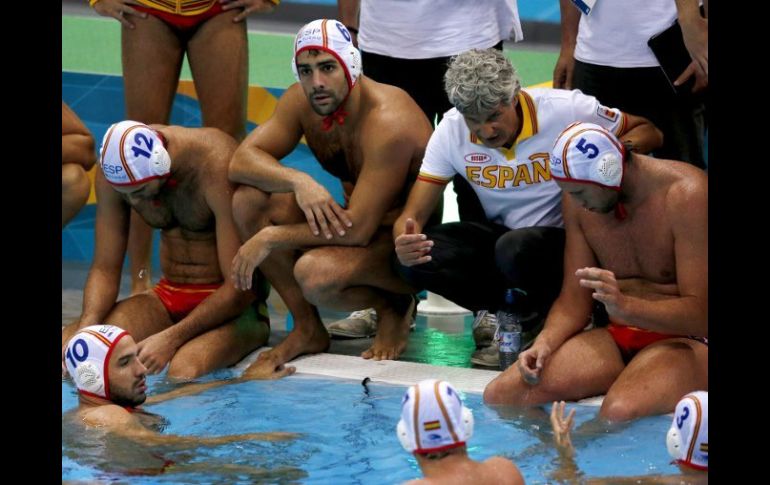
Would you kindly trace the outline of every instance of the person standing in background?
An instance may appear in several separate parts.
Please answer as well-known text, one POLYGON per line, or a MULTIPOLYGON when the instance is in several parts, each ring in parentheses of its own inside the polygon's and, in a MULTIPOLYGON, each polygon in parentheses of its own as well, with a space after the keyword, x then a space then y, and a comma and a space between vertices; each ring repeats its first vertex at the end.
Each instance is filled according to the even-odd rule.
POLYGON ((697 0, 652 0, 640 8, 638 3, 631 0, 598 1, 588 14, 582 12, 569 0, 560 0, 562 36, 560 56, 554 69, 553 84, 555 88, 578 89, 599 99, 601 103, 647 118, 664 133, 664 145, 654 152, 654 157, 684 161, 701 168, 705 168, 704 137, 707 124, 704 93, 708 85, 708 34, 707 19, 700 16, 697 0), (681 25, 684 43, 693 61, 678 79, 670 79, 671 83, 681 84, 694 74, 695 83, 690 93, 676 93, 647 42, 651 37, 664 31, 678 20, 681 25))
MULTIPOLYGON (((121 23, 122 71, 125 92, 126 118, 148 124, 169 124, 172 105, 179 80, 183 59, 187 55, 202 115, 203 126, 219 128, 239 142, 245 138, 248 76, 248 48, 245 19, 249 14, 271 12, 281 0, 181 0, 174 2, 159 0, 90 0, 90 5, 99 15, 114 18, 121 23)), ((132 211, 128 250, 133 295, 151 288, 151 276, 152 228, 146 224, 136 211, 132 211)))

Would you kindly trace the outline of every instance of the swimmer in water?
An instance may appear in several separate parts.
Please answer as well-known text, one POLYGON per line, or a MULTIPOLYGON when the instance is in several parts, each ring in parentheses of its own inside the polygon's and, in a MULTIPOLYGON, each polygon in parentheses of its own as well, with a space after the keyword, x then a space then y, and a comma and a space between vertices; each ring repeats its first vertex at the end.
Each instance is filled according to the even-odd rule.
POLYGON ((680 474, 589 478, 583 477, 574 460, 575 451, 571 439, 571 430, 574 420, 575 408, 565 416, 565 401, 553 402, 551 410, 551 422, 555 444, 560 456, 560 468, 554 472, 552 478, 560 483, 584 483, 596 485, 649 483, 678 485, 685 484, 691 485, 708 483, 708 391, 696 391, 686 395, 678 402, 671 425, 666 436, 666 446, 674 464, 679 468, 680 474))
MULTIPOLYGON (((77 420, 89 427, 99 427, 148 445, 163 444, 196 446, 203 444, 218 444, 247 440, 283 440, 295 437, 293 433, 248 433, 235 435, 211 437, 186 436, 162 434, 152 429, 151 423, 157 420, 157 415, 147 412, 140 405, 153 404, 184 396, 195 394, 224 385, 251 380, 258 378, 247 369, 240 378, 223 381, 189 384, 159 395, 148 397, 146 381, 147 370, 138 357, 138 346, 128 332, 114 325, 92 325, 79 330, 69 341, 65 349, 65 361, 68 372, 78 390, 78 407, 73 411, 77 420)), ((294 367, 286 367, 286 375, 294 373, 294 367)))
POLYGON ((413 454, 425 478, 413 480, 407 483, 411 485, 424 484, 447 484, 472 483, 476 485, 494 484, 505 485, 524 485, 524 480, 517 466, 509 460, 502 457, 492 457, 480 463, 471 459, 467 452, 467 443, 473 435, 474 422, 472 411, 463 405, 461 397, 449 382, 432 379, 422 381, 408 389, 402 400, 401 418, 396 429, 399 440, 406 451, 413 454))

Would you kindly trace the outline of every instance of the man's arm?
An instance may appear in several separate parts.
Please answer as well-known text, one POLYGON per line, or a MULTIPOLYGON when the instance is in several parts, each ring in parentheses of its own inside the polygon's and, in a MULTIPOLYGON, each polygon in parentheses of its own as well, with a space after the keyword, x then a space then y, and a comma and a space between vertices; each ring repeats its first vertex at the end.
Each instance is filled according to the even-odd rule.
POLYGON ((417 127, 401 128, 402 120, 391 119, 386 123, 369 126, 362 134, 363 166, 348 203, 348 214, 353 224, 344 237, 335 239, 349 241, 337 243, 347 245, 366 246, 382 224, 385 214, 397 205, 399 197, 408 185, 409 169, 416 150, 423 148, 418 146, 420 141, 409 131, 417 127))
POLYGON ((663 145, 663 133, 651 122, 645 118, 626 113, 622 113, 625 119, 625 125, 622 131, 617 134, 620 141, 629 149, 639 153, 646 154, 663 145))
POLYGON ((678 85, 684 82, 694 74, 696 78, 696 82, 692 89, 694 93, 708 86, 708 20, 700 15, 700 11, 697 0, 675 0, 678 14, 678 20, 681 27, 685 45, 691 57, 692 62, 673 84, 678 85))
POLYGON ((202 178, 206 182, 201 184, 205 199, 215 218, 216 244, 219 266, 224 282, 218 289, 206 298, 182 320, 159 333, 147 338, 138 344, 140 358, 150 373, 161 372, 178 348, 196 336, 225 324, 241 315, 253 298, 253 294, 237 290, 230 282, 231 263, 240 246, 240 242, 232 215, 232 197, 234 187, 227 178, 227 165, 237 145, 231 137, 217 130, 206 130, 201 144, 208 147, 201 157, 217 157, 221 159, 209 164, 202 178))
POLYGON ((571 441, 571 429, 574 423, 575 407, 570 411, 568 415, 564 414, 566 403, 562 401, 560 402, 553 402, 551 411, 550 420, 554 438, 555 446, 559 456, 558 463, 558 467, 550 474, 550 478, 561 483, 572 483, 577 482, 582 478, 583 474, 580 470, 574 458, 575 451, 571 441))
POLYGON ((430 261, 429 253, 433 243, 421 232, 443 194, 446 187, 445 183, 425 181, 419 178, 413 186, 409 194, 404 210, 393 226, 393 234, 396 253, 401 264, 410 266, 430 261))
POLYGON ((446 187, 447 183, 433 182, 428 182, 419 178, 414 184, 410 191, 407 201, 401 215, 394 224, 393 229, 393 235, 395 239, 404 232, 406 220, 411 218, 415 224, 415 231, 420 232, 434 211, 446 187))
POLYGON ((310 109, 299 84, 289 87, 279 100, 272 117, 253 131, 235 152, 229 168, 229 179, 235 183, 253 186, 267 193, 294 192, 297 203, 305 215, 311 230, 315 235, 319 235, 319 225, 325 236, 329 237, 327 219, 340 235, 344 233, 344 227, 350 227, 350 222, 347 215, 326 189, 305 172, 283 166, 278 160, 288 155, 298 144, 303 134, 299 116, 302 111, 310 109))
POLYGON ((567 193, 562 193, 562 207, 566 238, 565 244, 563 281, 561 291, 548 313, 544 327, 531 347, 519 355, 518 366, 524 379, 531 384, 537 383, 541 372, 549 356, 569 338, 577 333, 587 325, 592 309, 591 290, 581 287, 575 274, 578 269, 597 265, 596 257, 586 240, 578 219, 578 211, 582 210, 567 193))
POLYGON ((81 165, 87 171, 91 169, 96 161, 96 157, 94 149, 94 138, 83 123, 74 112, 62 101, 62 163, 75 163, 81 165))
POLYGON ((84 289, 83 308, 79 321, 79 328, 91 325, 102 324, 104 319, 115 304, 119 290, 123 259, 125 254, 128 237, 130 214, 129 207, 105 179, 99 170, 96 175, 95 187, 98 201, 95 224, 95 246, 94 257, 84 289))
POLYGON ((269 193, 294 191, 294 182, 305 173, 284 166, 278 161, 290 153, 298 144, 303 134, 299 118, 302 102, 302 94, 300 84, 294 84, 281 96, 271 117, 252 131, 234 152, 229 168, 229 178, 232 182, 252 186, 269 193))
POLYGON ((158 433, 147 428, 134 416, 120 406, 114 405, 104 405, 91 410, 84 415, 83 420, 87 425, 104 428, 108 431, 115 433, 137 442, 144 446, 167 445, 183 448, 217 445, 238 441, 254 440, 269 441, 279 441, 297 438, 297 433, 274 432, 264 433, 250 433, 220 436, 206 437, 171 435, 158 433))
POLYGON ((164 393, 148 396, 145 402, 147 405, 160 403, 169 400, 201 393, 211 389, 233 384, 256 380, 268 380, 281 378, 296 373, 296 368, 292 366, 281 366, 277 369, 272 369, 271 373, 263 373, 256 360, 248 366, 240 376, 232 379, 212 381, 201 383, 193 383, 182 385, 170 391, 164 393))
POLYGON ((359 18, 360 0, 338 0, 338 19, 349 29, 355 29, 355 31, 351 30, 350 31, 353 43, 358 48, 357 35, 357 31, 359 27, 359 18))
POLYGON ((578 211, 583 209, 574 202, 569 194, 563 193, 562 198, 563 217, 565 229, 565 245, 563 281, 561 291, 548 314, 544 328, 536 339, 546 341, 553 351, 570 337, 585 327, 591 314, 592 308, 591 291, 581 287, 575 273, 578 269, 598 265, 597 260, 584 235, 578 219, 578 211))
POLYGON ((581 12, 574 6, 570 0, 560 0, 561 26, 561 47, 560 54, 553 72, 553 87, 568 90, 572 89, 572 85, 574 66, 574 52, 578 31, 581 12))
POLYGON ((414 149, 414 142, 398 134, 388 136, 380 133, 380 137, 363 135, 362 151, 364 158, 362 168, 348 203, 347 213, 352 225, 346 229, 343 236, 329 230, 325 238, 320 238, 312 233, 307 224, 298 224, 267 227, 254 237, 264 237, 267 244, 271 249, 293 249, 331 244, 347 246, 367 246, 377 230, 381 226, 385 214, 396 202, 407 181, 409 166, 414 149))
POLYGON ((361 172, 351 195, 346 213, 351 223, 342 235, 326 229, 324 237, 319 237, 305 224, 298 224, 266 227, 243 244, 233 264, 238 288, 249 288, 252 271, 275 249, 295 249, 325 245, 366 246, 382 223, 385 213, 394 206, 407 181, 407 177, 416 142, 410 134, 391 121, 376 123, 361 134, 363 159, 361 172))
POLYGON ((212 389, 241 382, 244 381, 239 378, 234 379, 220 380, 198 383, 190 383, 181 385, 173 390, 147 397, 144 405, 151 405, 182 397, 198 394, 206 391, 212 389))
POLYGON ((602 105, 598 99, 594 96, 584 94, 577 90, 562 94, 563 98, 569 102, 563 109, 572 109, 571 116, 573 120, 597 124, 612 132, 627 148, 636 152, 645 154, 661 146, 663 142, 663 134, 655 125, 645 118, 624 112, 618 109, 602 105))
MULTIPOLYGON (((666 215, 671 222, 674 239, 674 250, 677 284, 679 292, 679 297, 650 300, 637 297, 624 295, 618 291, 610 291, 606 297, 594 294, 594 298, 604 303, 611 317, 616 317, 623 322, 653 331, 670 334, 708 337, 708 227, 707 208, 708 198, 707 181, 689 182, 678 183, 669 190, 666 202, 666 215)), ((612 281, 603 283, 612 285, 612 281)))

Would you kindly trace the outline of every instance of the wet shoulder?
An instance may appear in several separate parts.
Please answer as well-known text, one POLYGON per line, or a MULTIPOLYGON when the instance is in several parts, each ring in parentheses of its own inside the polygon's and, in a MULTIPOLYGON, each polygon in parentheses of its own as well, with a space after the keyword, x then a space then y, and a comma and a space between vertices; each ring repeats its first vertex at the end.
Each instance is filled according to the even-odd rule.
POLYGON ((668 208, 675 210, 690 208, 692 210, 699 208, 706 208, 708 200, 708 176, 703 170, 688 163, 670 160, 661 160, 666 164, 665 167, 670 183, 666 192, 666 199, 668 208))
POLYGON ((118 426, 126 424, 134 419, 128 411, 122 407, 113 404, 98 406, 88 409, 83 410, 78 412, 78 416, 82 419, 83 423, 89 426, 104 427, 118 426))
POLYGON ((191 148, 187 154, 188 162, 200 168, 203 180, 210 181, 214 180, 219 181, 227 179, 227 173, 232 156, 237 148, 238 144, 232 136, 216 128, 206 128, 191 128, 187 133, 191 148))
POLYGON ((496 483, 517 484, 515 485, 522 484, 523 485, 524 481, 520 471, 516 465, 510 460, 500 456, 495 456, 486 460, 483 465, 496 483))
POLYGON ((367 79, 367 90, 364 94, 366 105, 366 113, 365 128, 368 132, 389 133, 407 135, 411 138, 421 139, 430 136, 433 127, 422 110, 407 92, 398 87, 380 83, 367 79))

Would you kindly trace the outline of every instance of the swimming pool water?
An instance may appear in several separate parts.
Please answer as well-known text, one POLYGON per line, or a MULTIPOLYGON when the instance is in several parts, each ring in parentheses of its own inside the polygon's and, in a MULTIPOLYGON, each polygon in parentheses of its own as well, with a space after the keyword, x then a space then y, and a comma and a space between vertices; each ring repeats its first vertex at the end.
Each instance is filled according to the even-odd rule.
MULTIPOLYGON (((369 396, 359 382, 302 375, 296 375, 281 380, 238 383, 146 407, 148 411, 164 416, 164 433, 199 436, 210 436, 254 432, 282 431, 300 433, 298 439, 281 442, 237 442, 216 447, 182 450, 147 449, 130 442, 114 440, 108 443, 112 451, 100 455, 92 450, 108 447, 102 443, 111 439, 103 435, 89 437, 91 444, 83 444, 79 427, 63 423, 62 480, 124 480, 133 468, 157 469, 162 461, 158 458, 171 459, 179 465, 160 476, 130 476, 130 483, 351 483, 401 483, 421 476, 416 460, 401 448, 395 433, 404 387, 369 383, 369 396), (251 467, 257 474, 231 472, 251 467), (110 463, 118 456, 122 464, 110 463)), ((475 433, 469 444, 469 456, 478 461, 500 454, 517 462, 528 484, 553 483, 550 474, 559 466, 545 409, 539 417, 524 417, 483 406, 480 395, 467 394, 463 397, 475 416, 475 433)), ((576 461, 584 477, 677 473, 665 450, 665 434, 670 422, 670 417, 659 416, 639 420, 621 430, 587 436, 577 433, 573 438, 576 448, 576 461)), ((78 405, 75 390, 70 381, 62 381, 62 413, 78 405)), ((590 406, 577 406, 576 426, 594 417, 599 408, 590 406)), ((162 375, 148 378, 151 394, 172 387, 162 375)), ((204 380, 232 376, 233 371, 223 370, 204 380)))

